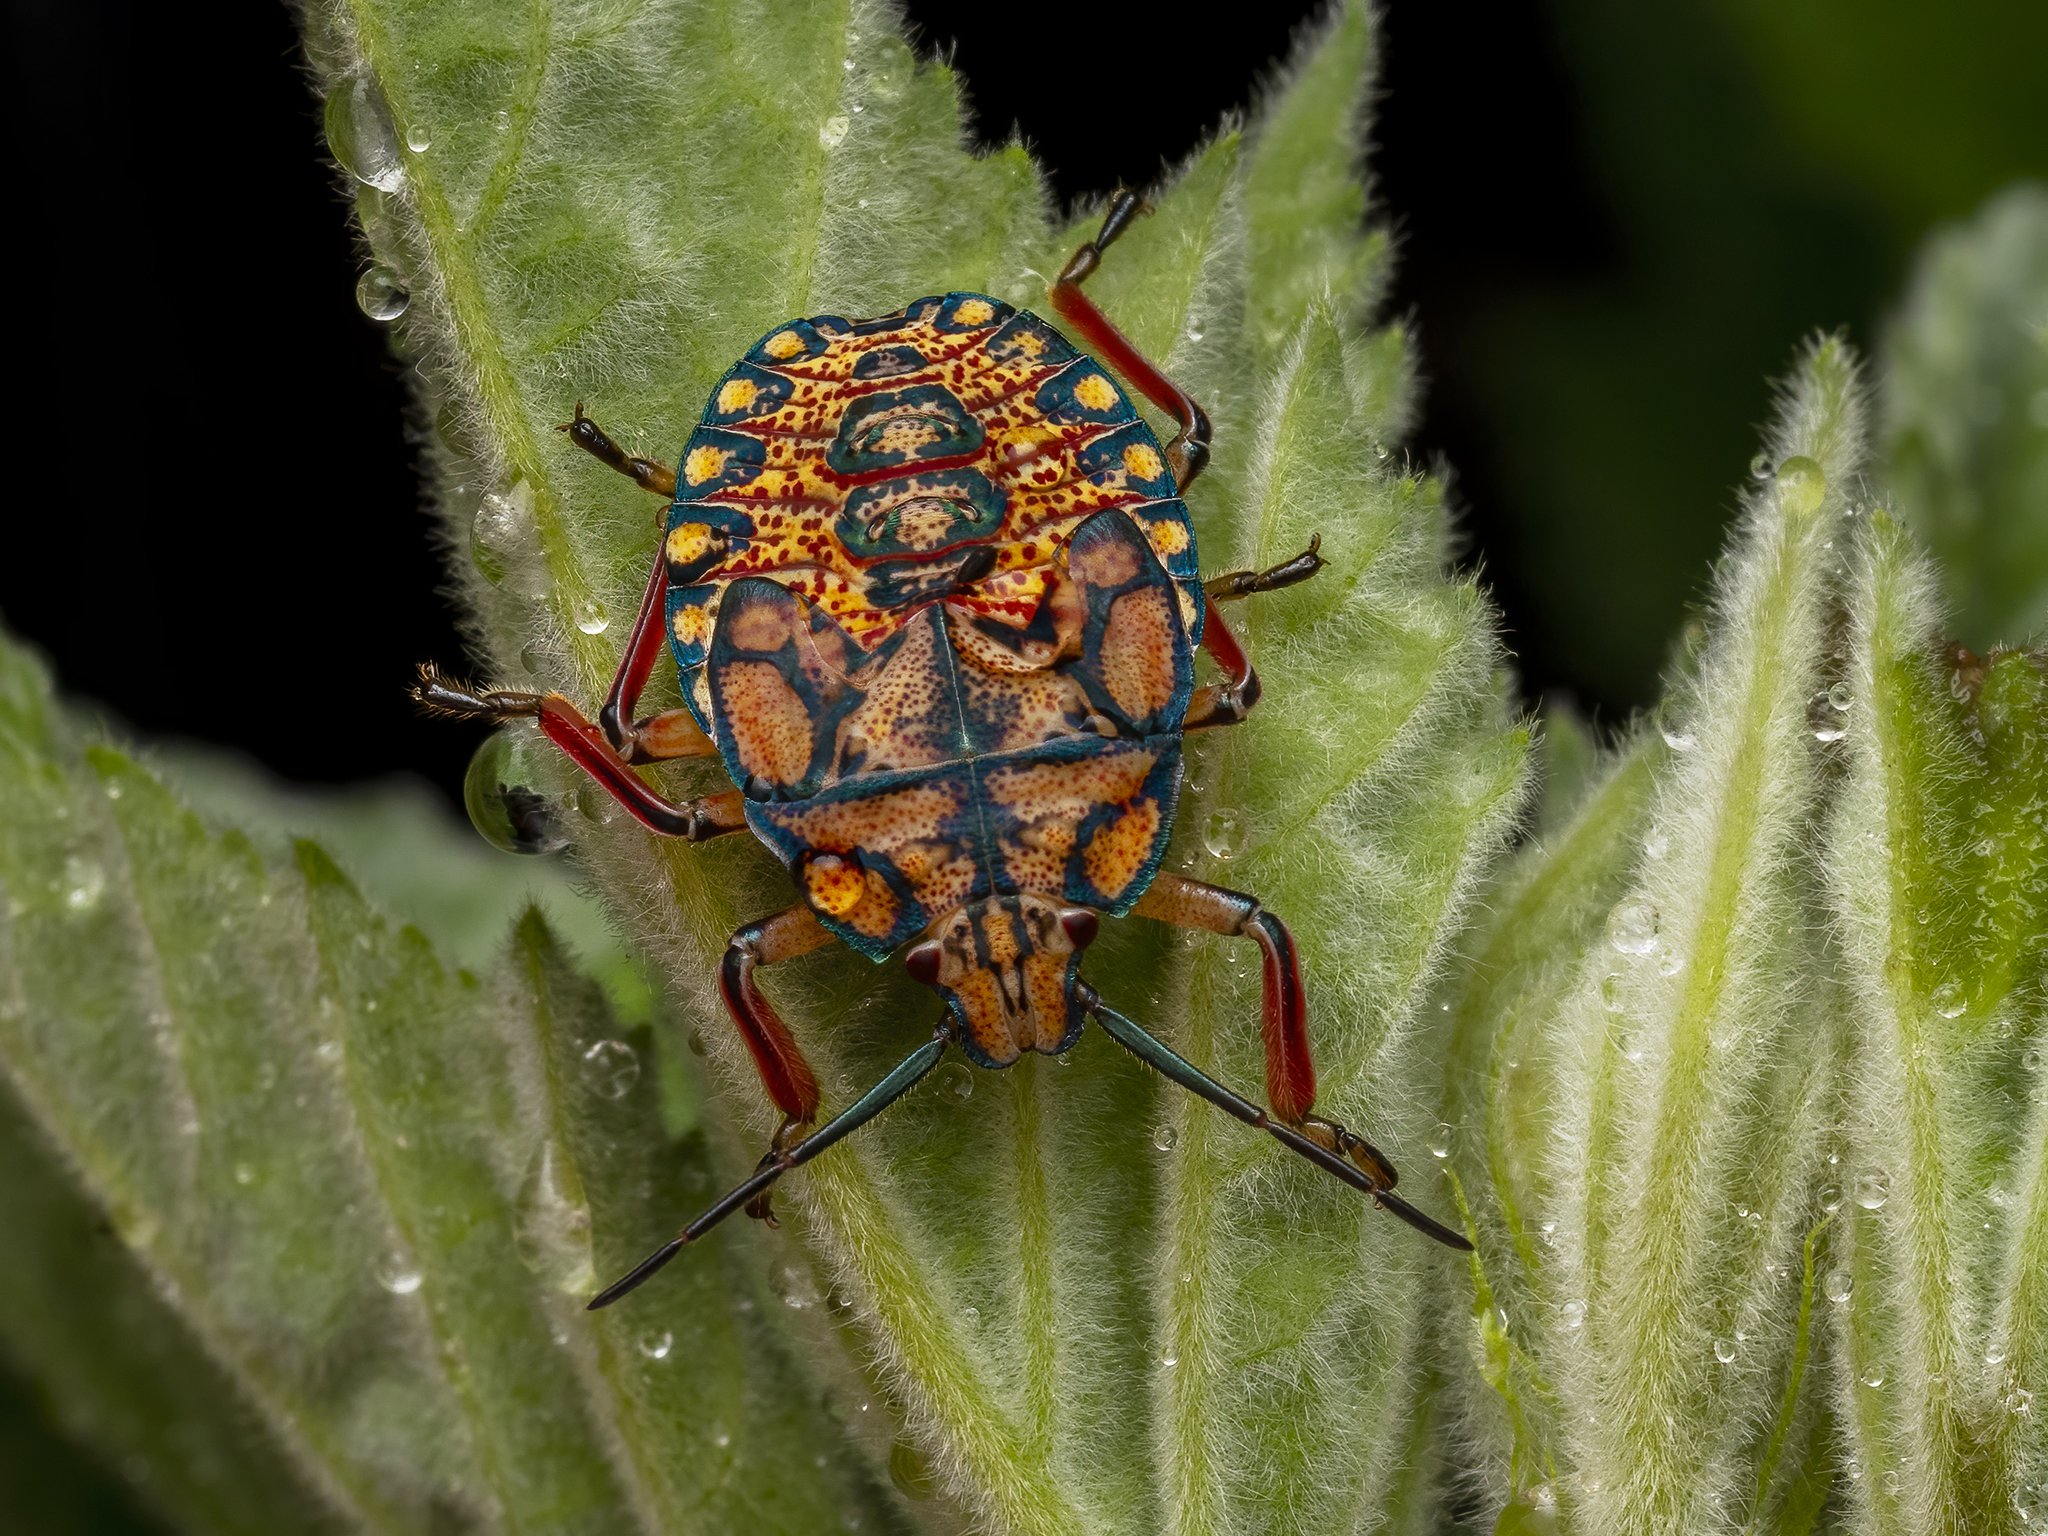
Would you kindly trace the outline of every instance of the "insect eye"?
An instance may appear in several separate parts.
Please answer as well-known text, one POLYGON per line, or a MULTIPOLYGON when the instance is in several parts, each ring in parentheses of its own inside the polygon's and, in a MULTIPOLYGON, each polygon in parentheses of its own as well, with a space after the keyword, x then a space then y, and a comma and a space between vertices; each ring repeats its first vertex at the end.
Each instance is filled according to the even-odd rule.
POLYGON ((906 970, 917 981, 927 986, 936 985, 939 975, 941 959, 940 945, 935 941, 927 941, 917 945, 906 954, 904 962, 906 970))

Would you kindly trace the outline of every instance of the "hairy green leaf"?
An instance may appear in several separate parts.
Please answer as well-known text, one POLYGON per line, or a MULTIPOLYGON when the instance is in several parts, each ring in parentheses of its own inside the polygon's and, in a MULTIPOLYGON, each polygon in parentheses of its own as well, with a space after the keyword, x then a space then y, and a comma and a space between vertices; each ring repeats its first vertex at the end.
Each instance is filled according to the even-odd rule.
POLYGON ((1903 309, 1889 334, 1886 379, 1890 485, 1900 511, 1927 539, 1942 563, 1943 582, 1957 610, 1960 637, 1981 648, 1995 642, 2016 643, 2048 634, 2048 188, 2023 184, 1994 198, 1971 222, 1941 232, 1927 243, 1903 309))
MULTIPOLYGON (((341 159, 385 186, 360 194, 370 246, 414 295, 399 334, 434 385, 439 493, 459 541, 483 495, 477 557, 462 573, 494 671, 597 698, 654 548, 652 506, 549 432, 579 397, 624 443, 668 458, 731 358, 791 315, 889 312, 919 293, 972 288, 1031 305, 1085 228, 1048 223, 1035 170, 1021 152, 966 153, 949 72, 913 62, 885 5, 805 5, 767 19, 736 3, 554 11, 349 0, 312 17, 341 159)), ((1103 1041, 986 1077, 959 1068, 790 1182, 782 1202, 859 1331, 903 1465, 985 1525, 1024 1532, 1224 1531, 1370 1527, 1390 1500, 1420 1519, 1432 1495, 1419 1442, 1355 1426, 1415 1414, 1427 1281, 1448 1260, 1344 1190, 1236 1127, 1172 1099, 1103 1041)), ((1410 365, 1399 333, 1365 328, 1385 267, 1385 239, 1364 232, 1357 161, 1372 34, 1364 7, 1347 7, 1305 41, 1291 78, 1243 134, 1225 134, 1194 157, 1107 261, 1092 291, 1137 343, 1204 399, 1217 424, 1217 459, 1193 498, 1210 570, 1288 557, 1319 532, 1333 569, 1244 613, 1270 700, 1255 725, 1195 751, 1176 866, 1246 886, 1298 926, 1314 993, 1325 1105, 1413 1162, 1423 1133, 1407 1103, 1435 1073, 1425 1000, 1483 866, 1518 804, 1526 735, 1506 716, 1490 613, 1473 584, 1446 577, 1440 486, 1399 469, 1385 445, 1408 421, 1410 365)), ((738 1170, 774 1123, 708 984, 727 931, 792 899, 787 883, 754 846, 661 847, 617 817, 584 833, 579 856, 710 1043, 738 1170)), ((1177 938, 1134 922, 1090 953, 1094 984, 1228 1080, 1255 1089, 1260 1064, 1252 945, 1177 938)), ((829 953, 769 979, 834 1104, 846 1103, 920 1039, 935 1004, 899 977, 829 953)), ((624 1267, 689 1209, 676 1189, 665 1221, 595 1217, 599 1270, 624 1267)), ((735 1228, 715 1239, 731 1263, 783 1265, 781 1243, 735 1228)), ((839 1392, 871 1393, 829 1349, 805 1358, 839 1392)))
POLYGON ((59 1391, 62 1417, 99 1440, 157 1506, 194 1530, 589 1531, 819 1528, 846 1513, 884 1515, 759 1321, 732 1303, 760 1290, 714 1264, 696 1269, 633 1318, 586 1315, 592 1225, 711 1182, 698 1147, 677 1148, 662 1130, 645 1034, 622 1039, 595 984, 576 979, 539 918, 526 920, 489 981, 444 967, 421 934, 378 918, 323 852, 301 843, 295 867, 267 864, 242 835, 213 833, 127 755, 74 738, 32 662, 0 644, 0 961, 0 1130, 12 1151, 5 1209, 39 1262, 6 1266, 0 1342, 59 1391))

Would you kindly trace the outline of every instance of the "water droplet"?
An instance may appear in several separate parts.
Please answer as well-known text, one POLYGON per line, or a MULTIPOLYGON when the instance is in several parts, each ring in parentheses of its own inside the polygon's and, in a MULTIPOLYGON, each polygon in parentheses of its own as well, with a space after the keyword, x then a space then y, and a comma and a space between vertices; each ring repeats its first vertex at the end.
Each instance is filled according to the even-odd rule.
POLYGON ((508 109, 499 109, 493 116, 493 126, 495 131, 501 133, 509 132, 512 120, 508 109))
POLYGON ((395 1250, 385 1254, 379 1259, 375 1271, 376 1282, 387 1292, 400 1296, 412 1295, 419 1290, 423 1282, 422 1273, 404 1252, 395 1250))
POLYGON ((543 1283, 562 1293, 574 1295, 590 1291, 595 1283, 590 1231, 591 1215, 572 1172, 565 1172, 557 1162, 552 1142, 543 1140, 529 1158, 514 1204, 514 1247, 523 1265, 543 1283))
POLYGON ((1824 1293, 1829 1300, 1838 1303, 1847 1302, 1853 1291, 1853 1277, 1845 1270, 1838 1269, 1828 1272, 1824 1279, 1823 1286, 1824 1293))
POLYGON ((1427 1146, 1431 1155, 1440 1160, 1448 1159, 1451 1151, 1454 1137, 1454 1129, 1450 1124, 1439 1122, 1430 1137, 1427 1146))
POLYGON ((844 142, 849 133, 851 124, 848 116, 842 114, 829 117, 821 125, 818 137, 821 146, 828 150, 836 149, 844 142))
POLYGON ((256 1179, 256 1172, 253 1166, 246 1162, 238 1162, 233 1167, 232 1174, 234 1181, 238 1186, 247 1187, 252 1186, 256 1179))
POLYGON ((962 1101, 971 1097, 975 1087, 973 1070, 965 1064, 957 1061, 947 1064, 938 1075, 939 1085, 962 1101))
POLYGON ((431 133, 424 124, 415 123, 408 126, 405 136, 405 142, 408 149, 415 154, 425 153, 431 146, 431 133))
POLYGON ((1996 1366, 2003 1363, 2006 1357, 2006 1351, 2004 1347, 1995 1343, 1987 1348, 1984 1358, 1987 1366, 1996 1366))
POLYGON ((586 595, 575 603, 573 611, 573 621, 578 630, 587 635, 597 635, 603 633, 609 626, 609 616, 605 606, 594 597, 586 595))
POLYGON ((68 911, 81 914, 93 911, 103 898, 106 886, 106 873, 98 863, 71 854, 66 858, 63 872, 64 904, 68 911))
POLYGON ((1671 750, 1682 752, 1694 750, 1697 746, 1697 737, 1693 733, 1670 726, 1663 726, 1661 730, 1662 739, 1671 750))
POLYGON ((979 1325, 981 1315, 978 1307, 971 1305, 961 1308, 961 1318, 971 1328, 979 1325))
POLYGON ((580 1070, 585 1086, 602 1098, 615 1101, 624 1098, 641 1076, 641 1063, 633 1047, 621 1040, 605 1039, 590 1045, 582 1054, 580 1070))
POLYGON ((359 181, 386 193, 402 188, 405 179, 395 127, 381 91, 374 80, 366 76, 339 85, 327 97, 324 107, 324 128, 329 147, 339 164, 359 181))
POLYGON ((1607 922, 1607 932, 1610 944, 1621 953, 1635 955, 1648 954, 1656 947, 1658 932, 1658 918, 1655 908, 1639 898, 1631 898, 1620 903, 1610 912, 1607 922))
POLYGON ((363 314, 373 321, 388 323, 402 316, 409 304, 409 295, 390 269, 380 264, 371 267, 361 275, 355 289, 356 302, 363 314))
POLYGON ((1966 1005, 1963 989, 1959 983, 1951 979, 1943 982, 1935 988, 1931 1000, 1936 1011, 1942 1018, 1951 1019, 1958 1017, 1964 1012, 1966 1005))
POLYGON ((1152 1137, 1153 1143, 1157 1149, 1163 1152, 1171 1151, 1177 1143, 1178 1137, 1177 1129, 1172 1124, 1161 1122, 1155 1129, 1152 1137))
POLYGON ((1819 1191, 1819 1199, 1822 1210, 1826 1213, 1835 1213, 1842 1204, 1842 1191, 1838 1184, 1830 1183, 1822 1186, 1819 1191))
POLYGON ((1773 464, 1766 454, 1757 453, 1749 463, 1749 474, 1757 480, 1769 480, 1775 472, 1773 464))
POLYGON ((919 1449, 907 1439, 899 1439, 891 1444, 888 1464, 891 1482, 905 1497, 915 1501, 931 1499, 934 1489, 934 1478, 929 1464, 919 1449))
POLYGON ((644 1332, 637 1341, 637 1346, 641 1354, 648 1359, 658 1361, 667 1359, 672 1351, 674 1342, 672 1333, 667 1330, 644 1332))
POLYGON ((1827 485, 1825 473, 1816 461, 1806 456, 1795 456, 1785 460, 1778 466, 1774 477, 1781 504, 1793 516, 1809 516, 1818 509, 1826 493, 1827 485))
POLYGON ((1667 950, 1659 957, 1658 970, 1660 975, 1666 977, 1676 976, 1684 968, 1684 956, 1675 950, 1667 950))
POLYGON ((1644 844, 1644 854, 1652 860, 1660 860, 1666 857, 1669 851, 1669 837, 1661 830, 1653 830, 1646 836, 1644 844))
POLYGON ((1858 1176, 1853 1187, 1853 1197, 1857 1205, 1868 1210, 1880 1209, 1886 1202, 1889 1194, 1889 1181, 1887 1172, 1881 1168, 1866 1171, 1858 1176))
POLYGON ((1714 1342, 1713 1349, 1716 1360, 1723 1364, 1732 1363, 1738 1355, 1737 1347, 1734 1341, 1726 1338, 1717 1338, 1714 1342))
POLYGON ((1160 1355, 1160 1362, 1163 1367, 1169 1369, 1175 1368, 1178 1363, 1178 1355, 1169 1349, 1160 1355))
POLYGON ((1862 1373, 1859 1379, 1862 1385, 1872 1390, 1882 1389, 1886 1379, 1885 1374, 1881 1367, 1871 1367, 1862 1373))
POLYGON ((520 555, 531 546, 533 534, 533 498, 530 485, 522 478, 508 490, 487 492, 480 499, 471 523, 471 558, 479 572, 494 585, 499 584, 520 555))
POLYGON ((464 780, 464 802, 474 825, 487 842, 506 852, 541 855, 559 851, 568 841, 560 832, 554 807, 536 785, 540 781, 535 769, 538 735, 524 724, 500 728, 484 741, 473 756, 464 780))
POLYGON ((1839 741, 1846 735, 1846 728, 1839 712, 1833 709, 1828 691, 1823 690, 1812 694, 1807 705, 1807 724, 1815 740, 1825 743, 1839 741))
POLYGON ((732 1438, 731 1433, 721 1425, 715 1425, 711 1439, 715 1448, 722 1450, 727 1449, 731 1446, 732 1438))
POLYGON ((1827 699, 1831 707, 1838 712, 1846 712, 1852 707, 1854 695, 1847 683, 1838 682, 1827 689, 1827 699))
POLYGON ((1583 1299, 1573 1298, 1564 1302, 1561 1309, 1562 1325, 1569 1331, 1577 1331, 1583 1326, 1587 1313, 1587 1304, 1583 1299))
POLYGON ((1600 986, 1601 999, 1604 1010, 1610 1013, 1619 1014, 1624 1011, 1623 978, 1620 973, 1609 972, 1603 977, 1600 986))
POLYGON ((792 1262, 780 1262, 773 1265, 770 1272, 770 1287, 782 1302, 792 1310, 805 1310, 817 1307, 823 1299, 814 1282, 807 1266, 792 1262))
POLYGON ((691 1054, 700 1058, 704 1057, 708 1051, 702 1032, 692 1027, 686 1038, 686 1045, 691 1054))
POLYGON ((1248 819, 1237 809, 1221 806, 1210 814, 1204 826, 1202 844, 1212 856, 1226 861, 1238 856, 1245 848, 1250 831, 1248 819))

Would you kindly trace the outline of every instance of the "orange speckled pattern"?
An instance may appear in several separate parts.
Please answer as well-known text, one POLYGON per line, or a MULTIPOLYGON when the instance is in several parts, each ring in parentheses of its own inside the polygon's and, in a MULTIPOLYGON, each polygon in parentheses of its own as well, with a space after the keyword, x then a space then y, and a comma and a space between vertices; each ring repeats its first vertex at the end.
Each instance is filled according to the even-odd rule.
POLYGON ((820 317, 778 326, 724 378, 683 454, 665 544, 668 622, 689 702, 745 795, 749 824, 790 868, 810 909, 838 938, 878 960, 923 933, 944 947, 944 990, 978 1059, 1000 1065, 1024 1050, 1059 1050, 1079 1026, 1071 991, 1077 955, 1059 923, 1064 907, 1124 913, 1152 880, 1172 826, 1201 595, 1192 533, 1160 445, 1107 370, 1036 317, 977 294, 949 294, 872 322, 820 317))

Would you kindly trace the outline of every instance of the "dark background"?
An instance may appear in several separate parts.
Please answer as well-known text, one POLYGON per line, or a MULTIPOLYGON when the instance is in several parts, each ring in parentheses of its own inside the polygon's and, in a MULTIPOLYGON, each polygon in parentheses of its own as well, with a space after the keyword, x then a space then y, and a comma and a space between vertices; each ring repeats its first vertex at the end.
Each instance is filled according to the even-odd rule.
MULTIPOLYGON (((2005 181, 2048 172, 2048 7, 2035 0, 1666 0, 1550 0, 1511 9, 1391 0, 1371 171, 1402 248, 1394 307, 1417 318, 1429 393, 1413 452, 1451 465, 1468 551, 1495 587, 1530 696, 1568 694, 1609 720, 1646 703, 1686 604, 1699 596, 1775 374, 1811 328, 1841 326, 1870 346, 1929 225, 1965 215, 2005 181)), ((0 544, 0 619, 50 654, 67 689, 103 703, 141 732, 237 745, 292 781, 342 782, 409 769, 454 795, 474 734, 419 720, 400 692, 415 659, 460 656, 402 436, 402 370, 351 298, 358 262, 284 6, 172 7, 106 0, 9 0, 6 60, 12 167, 6 316, 15 393, 0 544)), ((1209 17, 1186 5, 999 6, 925 3, 908 7, 929 51, 952 42, 987 139, 1021 124, 1067 198, 1150 180, 1253 94, 1313 5, 1284 0, 1209 17), (1062 89, 1045 90, 1044 51, 1068 55, 1062 89), (1136 82, 1106 72, 1127 60, 1147 61, 1136 82)), ((45 1509, 47 1531, 139 1530, 123 1496, 42 1426, 31 1390, 0 1375, 0 1510, 45 1509)))

